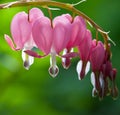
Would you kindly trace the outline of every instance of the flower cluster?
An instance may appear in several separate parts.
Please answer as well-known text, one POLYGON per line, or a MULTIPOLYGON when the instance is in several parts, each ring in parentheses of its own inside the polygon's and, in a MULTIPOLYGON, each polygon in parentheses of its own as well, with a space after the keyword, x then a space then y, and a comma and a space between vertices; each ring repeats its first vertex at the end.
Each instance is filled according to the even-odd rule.
POLYGON ((92 73, 91 74, 91 82, 93 86, 93 90, 92 95, 94 96, 98 96, 102 98, 107 95, 110 94, 115 98, 117 97, 118 93, 118 91, 115 83, 116 73, 116 69, 112 68, 112 64, 110 58, 111 58, 110 45, 106 43, 105 46, 101 41, 94 39, 92 39, 92 35, 90 31, 90 30, 87 29, 86 25, 86 21, 81 16, 77 16, 73 17, 69 14, 64 14, 56 17, 52 20, 45 16, 41 10, 37 8, 32 8, 29 12, 28 14, 24 12, 20 12, 15 15, 11 23, 11 32, 14 43, 13 42, 9 36, 5 34, 5 38, 8 43, 13 50, 22 50, 22 58, 24 62, 25 69, 29 69, 30 65, 32 65, 34 61, 34 57, 38 58, 42 58, 48 55, 50 55, 50 65, 49 72, 52 77, 56 77, 58 75, 59 69, 56 63, 56 56, 59 56, 61 58, 62 64, 65 69, 68 69, 71 63, 71 59, 75 57, 80 57, 80 61, 78 63, 76 68, 78 75, 78 77, 81 81, 84 77, 89 71, 91 66, 92 73), (44 53, 44 55, 40 55, 35 52, 32 50, 35 46, 37 48, 44 53), (75 53, 74 48, 78 49, 75 53))

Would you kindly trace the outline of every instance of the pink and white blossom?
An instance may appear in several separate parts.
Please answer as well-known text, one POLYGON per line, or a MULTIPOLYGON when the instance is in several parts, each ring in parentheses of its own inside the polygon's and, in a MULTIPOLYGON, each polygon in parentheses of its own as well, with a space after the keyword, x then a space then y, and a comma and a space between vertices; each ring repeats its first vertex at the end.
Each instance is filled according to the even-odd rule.
POLYGON ((24 67, 27 69, 29 69, 30 65, 32 65, 34 61, 34 58, 31 56, 30 56, 23 51, 27 50, 31 50, 34 46, 36 46, 33 40, 32 33, 32 26, 35 21, 37 18, 38 17, 42 17, 43 15, 43 14, 38 8, 34 8, 30 10, 29 15, 28 14, 24 12, 20 12, 16 14, 12 20, 11 25, 11 34, 13 39, 13 43, 12 40, 9 35, 6 35, 5 33, 5 38, 9 45, 13 50, 22 50, 22 58, 24 62, 24 67), (32 18, 35 17, 35 19, 32 18))

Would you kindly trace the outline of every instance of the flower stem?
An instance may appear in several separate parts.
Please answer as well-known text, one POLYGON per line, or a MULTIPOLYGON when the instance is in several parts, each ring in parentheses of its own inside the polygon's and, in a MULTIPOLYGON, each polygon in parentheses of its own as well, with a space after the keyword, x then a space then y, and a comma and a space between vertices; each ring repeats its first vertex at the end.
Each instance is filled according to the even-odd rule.
POLYGON ((51 23, 51 27, 53 28, 52 17, 52 13, 50 9, 48 8, 50 7, 47 7, 50 19, 51 23))
POLYGON ((37 6, 53 6, 62 8, 70 11, 76 14, 81 16, 88 21, 94 26, 92 27, 96 27, 95 28, 103 31, 101 27, 96 24, 95 22, 82 12, 73 7, 73 5, 66 3, 59 2, 53 1, 43 1, 29 2, 23 2, 19 1, 17 2, 13 2, 2 4, 0 4, 0 9, 12 8, 13 7, 28 6, 32 6, 30 5, 37 6))

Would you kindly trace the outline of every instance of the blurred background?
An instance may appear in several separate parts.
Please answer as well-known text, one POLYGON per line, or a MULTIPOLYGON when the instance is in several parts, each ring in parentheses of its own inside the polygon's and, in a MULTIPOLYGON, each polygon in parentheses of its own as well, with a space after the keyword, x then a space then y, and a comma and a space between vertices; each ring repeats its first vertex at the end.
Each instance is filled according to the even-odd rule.
MULTIPOLYGON (((79 81, 77 76, 76 69, 76 65, 79 60, 78 58, 72 60, 72 65, 68 70, 64 70, 62 66, 59 58, 57 58, 58 64, 60 71, 58 76, 54 79, 50 76, 48 72, 49 64, 49 57, 42 59, 36 59, 33 65, 31 66, 29 72, 23 68, 23 63, 21 57, 21 52, 12 51, 6 42, 3 37, 5 33, 10 35, 10 23, 13 17, 17 12, 22 11, 27 11, 27 7, 19 7, 15 8, 0 10, 0 115, 59 115, 99 115, 103 114, 110 115, 120 115, 120 97, 114 101, 111 96, 106 97, 101 101, 97 98, 92 98, 92 86, 90 82, 90 73, 81 81, 79 81)), ((82 11, 95 21, 99 25, 106 31, 110 31, 110 36, 112 40, 116 43, 116 46, 112 45, 111 50, 112 48, 113 55, 112 59, 113 63, 113 67, 116 67, 118 71, 116 82, 120 90, 120 31, 120 9, 119 11, 120 0, 87 0, 87 1, 75 7, 82 11)), ((67 13, 67 10, 61 10, 59 11, 52 11, 53 16, 59 15, 63 13, 67 13)), ((55 0, 57 1, 69 3, 75 3, 79 0, 55 0)), ((9 2, 13 0, 0 0, 0 4, 1 3, 9 2)), ((47 16, 48 12, 44 9, 42 9, 47 16)), ((93 36, 94 38, 94 31, 93 36)))

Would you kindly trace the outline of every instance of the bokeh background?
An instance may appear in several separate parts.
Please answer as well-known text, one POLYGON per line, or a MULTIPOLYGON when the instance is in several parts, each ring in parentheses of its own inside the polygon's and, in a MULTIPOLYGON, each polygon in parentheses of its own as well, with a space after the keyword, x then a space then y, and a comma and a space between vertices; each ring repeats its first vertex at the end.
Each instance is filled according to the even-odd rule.
MULTIPOLYGON (((58 64, 60 71, 59 75, 54 79, 48 74, 49 62, 49 57, 42 59, 36 59, 33 65, 31 66, 29 72, 23 68, 23 63, 21 57, 21 52, 12 51, 11 49, 5 41, 3 37, 5 33, 10 35, 10 23, 14 15, 18 12, 23 10, 27 11, 27 7, 19 7, 15 8, 0 10, 0 115, 84 115, 99 115, 103 114, 110 115, 120 115, 120 97, 114 101, 110 96, 106 97, 101 101, 97 98, 93 98, 91 95, 92 90, 92 86, 90 82, 90 73, 81 81, 79 81, 77 76, 76 69, 76 65, 79 59, 77 58, 72 60, 72 64, 69 70, 64 70, 62 66, 59 58, 57 58, 58 64)), ((106 31, 110 31, 110 36, 112 40, 116 43, 116 46, 112 45, 113 57, 112 56, 113 66, 117 68, 118 72, 116 82, 120 90, 120 6, 120 0, 87 0, 87 1, 75 7, 82 11, 90 17, 106 31)), ((67 12, 66 10, 62 10, 58 11, 52 11, 54 17, 55 16, 67 12)), ((59 1, 69 3, 75 3, 79 0, 56 0, 59 1)), ((0 0, 0 4, 1 3, 9 2, 13 0, 0 0)), ((44 9, 42 9, 47 16, 48 12, 44 9)), ((94 38, 94 31, 93 36, 94 38)))

